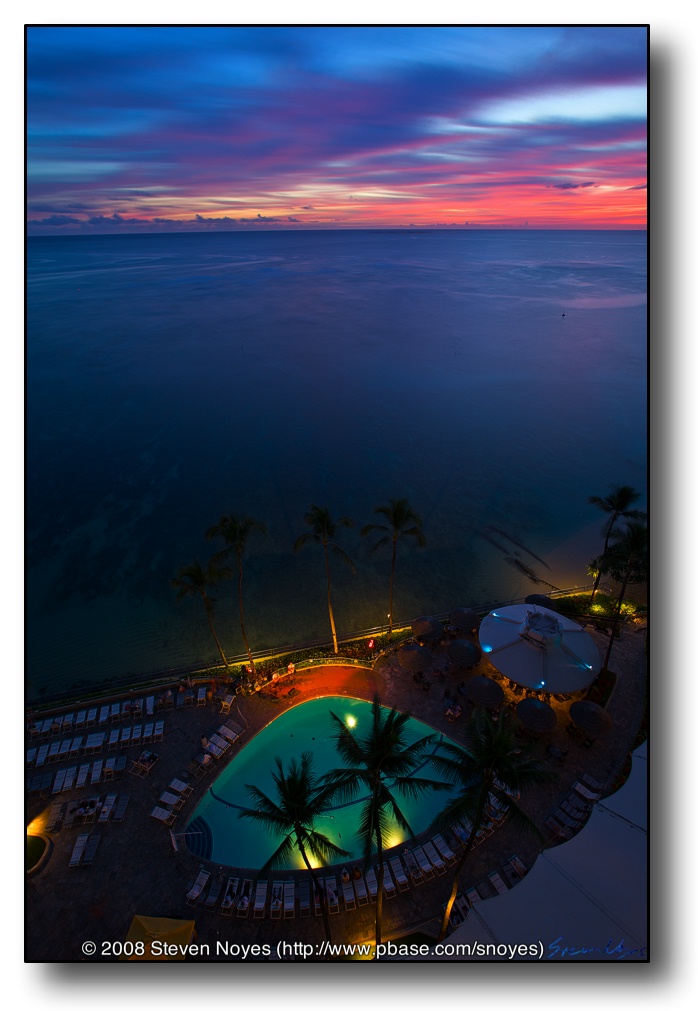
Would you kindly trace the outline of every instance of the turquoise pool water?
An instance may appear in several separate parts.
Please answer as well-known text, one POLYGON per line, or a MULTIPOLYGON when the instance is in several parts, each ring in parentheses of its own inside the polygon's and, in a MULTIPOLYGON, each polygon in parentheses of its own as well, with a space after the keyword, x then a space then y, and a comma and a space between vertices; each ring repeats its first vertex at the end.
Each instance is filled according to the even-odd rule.
MULTIPOLYGON (((285 770, 290 760, 308 750, 313 751, 315 774, 320 775, 342 764, 335 749, 330 710, 343 719, 355 719, 354 731, 360 736, 363 724, 367 726, 371 708, 368 702, 339 696, 317 699, 295 707, 280 716, 250 741, 211 785, 194 812, 187 828, 187 843, 195 853, 224 865, 257 869, 264 865, 281 841, 281 836, 272 835, 251 820, 238 818, 240 808, 253 806, 245 785, 253 784, 276 800, 275 786, 271 775, 277 755, 283 760, 285 770)), ((350 804, 337 807, 317 822, 315 826, 352 855, 346 860, 358 860, 363 855, 356 834, 360 799, 350 804)), ((400 805, 415 833, 423 831, 446 802, 449 794, 444 791, 427 795, 419 800, 400 799, 400 805)), ((406 739, 410 742, 435 731, 424 723, 412 718, 407 727, 406 739)), ((394 824, 388 832, 386 847, 397 845, 406 837, 394 824)), ((437 778, 428 762, 421 774, 427 778, 437 778)), ((438 747, 443 735, 437 734, 432 750, 438 747)), ((302 867, 301 857, 297 856, 291 866, 302 867)))

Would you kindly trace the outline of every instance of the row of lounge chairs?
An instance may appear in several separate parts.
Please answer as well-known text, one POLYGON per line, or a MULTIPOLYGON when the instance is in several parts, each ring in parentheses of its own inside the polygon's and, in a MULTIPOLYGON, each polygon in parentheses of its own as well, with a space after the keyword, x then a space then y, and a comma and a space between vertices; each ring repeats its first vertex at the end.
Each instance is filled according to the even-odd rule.
MULTIPOLYGON (((92 734, 63 739, 31 747, 26 751, 26 763, 28 767, 41 768, 47 764, 51 764, 77 757, 97 754, 101 752, 107 739, 107 731, 99 731, 92 734)), ((147 743, 162 741, 164 737, 164 720, 114 730, 109 733, 108 750, 123 749, 147 743)))
POLYGON ((169 827, 176 821, 177 814, 193 791, 192 785, 176 776, 171 780, 166 789, 162 792, 156 805, 149 815, 169 827))
POLYGON ((458 892, 452 908, 449 924, 449 933, 463 922, 472 906, 481 901, 497 894, 504 894, 527 874, 527 869, 518 855, 513 855, 501 866, 501 873, 497 871, 490 872, 483 881, 476 886, 458 892))
POLYGON ((50 834, 54 834, 64 828, 95 823, 103 824, 109 821, 123 822, 130 799, 129 795, 108 794, 104 797, 87 798, 72 804, 64 802, 55 802, 50 806, 45 831, 50 834))
POLYGON ((95 726, 102 727, 112 723, 154 715, 156 706, 154 695, 141 699, 132 699, 96 706, 65 714, 51 716, 28 724, 27 731, 32 739, 40 739, 57 736, 95 726))
POLYGON ((555 836, 563 840, 567 840, 573 837, 581 828, 588 818, 594 804, 601 799, 604 785, 587 774, 583 774, 574 784, 569 794, 561 803, 553 814, 547 818, 545 824, 555 836))
POLYGON ((213 759, 218 760, 223 757, 235 741, 244 733, 245 729, 230 718, 218 728, 210 737, 207 744, 191 764, 190 770, 197 778, 201 778, 213 765, 213 759))
POLYGON ((90 866, 94 861, 101 837, 99 833, 83 833, 78 836, 71 855, 69 863, 69 867, 84 866, 90 866))
POLYGON ((81 788, 87 785, 93 786, 100 783, 122 778, 124 774, 126 765, 126 757, 109 759, 105 761, 101 759, 55 771, 48 771, 30 776, 27 781, 27 792, 29 796, 46 796, 81 788))

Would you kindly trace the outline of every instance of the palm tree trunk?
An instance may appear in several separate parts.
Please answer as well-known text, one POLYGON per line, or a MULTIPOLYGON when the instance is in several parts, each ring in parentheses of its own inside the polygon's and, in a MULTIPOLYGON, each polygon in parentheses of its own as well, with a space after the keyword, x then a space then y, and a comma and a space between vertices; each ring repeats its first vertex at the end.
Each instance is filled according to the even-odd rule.
MULTIPOLYGON (((616 522, 617 516, 613 515, 606 530, 604 545, 601 557, 601 563, 605 557, 608 551, 608 547, 611 533, 616 522)), ((590 601, 590 606, 593 605, 595 595, 598 589, 601 576, 601 567, 600 565, 594 584, 590 601)))
POLYGON ((482 823, 484 812, 484 799, 481 795, 478 805, 476 816, 472 825, 470 835, 463 854, 455 868, 452 889, 446 905, 437 944, 442 942, 446 936, 453 906, 458 893, 460 875, 474 845, 477 833, 482 823))
POLYGON ((379 827, 376 833, 377 852, 379 871, 377 883, 378 887, 377 891, 376 900, 375 935, 375 942, 377 947, 382 941, 382 919, 383 897, 383 882, 384 878, 383 857, 382 834, 379 827))
POLYGON ((389 635, 392 635, 393 625, 393 602, 394 580, 396 557, 396 539, 393 537, 392 548, 391 573, 390 584, 389 618, 389 635))
POLYGON ((219 651, 225 667, 228 669, 229 665, 221 644, 215 631, 210 612, 210 605, 205 597, 203 599, 207 618, 211 632, 213 636, 219 651))
POLYGON ((242 581, 243 577, 242 558, 238 555, 238 596, 240 623, 243 639, 253 674, 254 674, 255 667, 245 628, 242 591, 242 581))
POLYGON ((334 653, 338 655, 338 644, 334 616, 331 601, 329 560, 327 550, 327 546, 323 545, 325 560, 327 587, 327 594, 328 608, 331 628, 333 643, 334 653))
POLYGON ((321 881, 315 870, 310 863, 304 848, 300 840, 300 836, 296 832, 296 839, 301 855, 313 882, 314 889, 318 891, 320 895, 322 917, 325 929, 327 942, 331 942, 330 924, 325 891, 324 886, 321 881))

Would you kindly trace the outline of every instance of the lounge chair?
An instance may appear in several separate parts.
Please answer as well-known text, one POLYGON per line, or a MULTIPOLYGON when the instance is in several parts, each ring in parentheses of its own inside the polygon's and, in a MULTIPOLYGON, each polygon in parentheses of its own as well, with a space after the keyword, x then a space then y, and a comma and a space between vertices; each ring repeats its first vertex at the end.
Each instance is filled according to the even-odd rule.
POLYGON ((222 915, 231 916, 236 901, 239 882, 239 878, 229 877, 227 881, 219 911, 222 915))
POLYGON ((232 744, 237 739, 238 735, 233 732, 230 728, 223 724, 218 728, 217 733, 219 736, 223 737, 228 740, 228 742, 232 744))
POLYGON ((176 818, 175 812, 168 808, 164 808, 159 806, 155 806, 149 815, 169 827, 173 824, 176 818))
POLYGON ((89 835, 82 858, 82 865, 92 865, 98 848, 101 837, 101 834, 93 832, 89 835))
POLYGON ((50 806, 46 827, 46 832, 53 833, 59 831, 63 822, 63 817, 66 805, 63 803, 55 803, 50 806))
POLYGON ((283 884, 283 916, 284 920, 291 920, 295 915, 295 882, 290 881, 283 884))
POLYGON ((241 736, 244 732, 244 728, 239 726, 234 720, 230 719, 225 724, 237 737, 241 736))
POLYGON ((221 892, 223 884, 223 879, 217 876, 212 883, 205 901, 205 908, 210 909, 214 909, 221 892))
POLYGON ((482 897, 476 888, 471 888, 466 890, 465 894, 471 906, 478 902, 482 901, 482 897))
POLYGON ((200 897, 210 877, 210 872, 201 869, 194 883, 186 896, 187 905, 195 906, 198 902, 200 897))
POLYGON ((300 917, 309 916, 311 911, 310 890, 310 885, 307 878, 302 878, 299 882, 298 886, 299 898, 299 907, 300 917))
POLYGON ((388 864, 387 862, 383 864, 383 889, 386 893, 386 897, 390 898, 396 896, 396 887, 388 864))
POLYGON ((91 763, 86 763, 79 766, 76 781, 76 788, 80 788, 86 785, 89 772, 91 767, 91 763))
POLYGON ((367 891, 363 876, 353 878, 353 883, 357 900, 359 906, 368 905, 369 900, 367 891))
POLYGON ((199 688, 197 692, 197 706, 205 706, 207 701, 206 696, 206 686, 199 688))
POLYGON ((102 774, 103 762, 102 760, 98 760, 93 763, 90 779, 90 785, 95 785, 99 783, 101 779, 102 774))
MULTIPOLYGON (((406 891, 409 887, 409 882, 400 858, 397 856, 390 859, 390 866, 400 891, 406 891)), ((412 862, 415 867, 417 867, 416 862, 413 857, 412 862)))
POLYGON ((351 910, 356 909, 356 899, 351 877, 345 881, 342 881, 342 888, 345 906, 346 910, 351 910))
POLYGON ((184 804, 184 799, 178 794, 166 790, 160 795, 158 803, 164 806, 170 807, 173 811, 179 811, 184 804))
POLYGON ((66 758, 69 754, 72 741, 70 738, 65 738, 67 739, 62 740, 60 746, 58 754, 58 759, 59 761, 66 758))
POLYGON ((69 753, 70 758, 77 758, 79 754, 82 749, 84 737, 80 736, 81 737, 76 737, 72 740, 69 753))
POLYGON ((49 748, 47 759, 48 763, 53 763, 58 761, 58 759, 61 743, 61 742, 57 740, 52 742, 49 748))
POLYGON ((72 790, 77 773, 77 766, 73 766, 66 769, 64 782, 63 786, 63 790, 66 791, 72 790))
POLYGON ((378 885, 375 870, 371 867, 367 869, 364 876, 366 884, 371 901, 376 901, 378 890, 378 885))
POLYGON ((156 721, 153 731, 153 742, 162 741, 164 736, 164 720, 156 721))
POLYGON ((256 885, 253 914, 254 918, 263 918, 265 913, 266 900, 268 884, 267 880, 258 880, 256 885))
POLYGON ((75 720, 75 729, 82 729, 86 725, 87 711, 86 709, 77 712, 75 720))
POLYGON ((120 721, 121 717, 121 703, 116 702, 111 705, 110 710, 109 719, 112 723, 120 721))
POLYGON ((47 744, 42 744, 38 749, 35 761, 35 768, 43 767, 46 762, 50 746, 47 744))
POLYGON ((89 833, 81 833, 76 840, 70 859, 69 866, 72 867, 78 866, 81 862, 86 845, 89 837, 89 833))
POLYGON ((132 727, 131 734, 131 746, 137 746, 141 744, 142 740, 142 724, 137 724, 132 727))
POLYGON ((495 889, 500 894, 505 894, 509 889, 497 871, 488 874, 488 879, 495 889))
POLYGON ((168 790, 175 791, 180 794, 182 798, 188 798, 193 791, 193 787, 186 782, 177 778, 173 778, 168 785, 168 790))
POLYGON ((339 901, 337 891, 336 877, 333 876, 325 878, 325 888, 326 898, 329 914, 335 914, 339 913, 339 901))
POLYGON ((455 862, 456 858, 455 854, 448 845, 442 835, 438 834, 433 837, 433 843, 443 859, 449 864, 455 862))
POLYGON ((272 919, 280 919, 282 915, 284 896, 284 882, 277 880, 273 882, 271 899, 270 900, 270 915, 272 919))
POLYGON ((52 793, 58 793, 62 791, 65 780, 66 773, 65 769, 58 771, 55 775, 54 781, 52 789, 52 793))
POLYGON ((88 727, 95 726, 97 719, 97 707, 92 707, 88 709, 85 721, 85 726, 88 727))
POLYGON ((107 724, 109 720, 110 714, 110 707, 107 705, 101 707, 99 712, 98 725, 103 726, 107 724))
POLYGON ((142 743, 152 743, 153 738, 154 724, 153 722, 149 722, 144 724, 141 739, 142 743))
POLYGON ((413 852, 418 864, 424 875, 424 879, 428 880, 434 877, 434 869, 422 846, 418 846, 414 848, 413 852))
POLYGON ((429 841, 429 842, 424 843, 423 849, 433 868, 439 874, 444 873, 446 869, 446 864, 439 854, 433 842, 429 841))
POLYGON ((236 904, 237 916, 240 917, 247 917, 249 911, 249 907, 251 899, 252 881, 251 879, 244 879, 243 886, 241 892, 236 904))
POLYGON ((127 795, 119 796, 112 819, 115 822, 123 822, 130 797, 127 795))
POLYGON ((117 729, 115 729, 110 732, 110 734, 107 745, 108 751, 113 751, 118 750, 120 738, 120 731, 117 729))
POLYGON ((148 696, 145 701, 146 713, 147 716, 153 716, 155 708, 155 700, 154 696, 148 696))
POLYGON ((117 799, 117 794, 108 794, 106 797, 101 809, 98 820, 101 824, 107 822, 114 810, 117 799))
POLYGON ((284 883, 283 893, 284 899, 284 918, 295 918, 295 883, 292 879, 284 883))

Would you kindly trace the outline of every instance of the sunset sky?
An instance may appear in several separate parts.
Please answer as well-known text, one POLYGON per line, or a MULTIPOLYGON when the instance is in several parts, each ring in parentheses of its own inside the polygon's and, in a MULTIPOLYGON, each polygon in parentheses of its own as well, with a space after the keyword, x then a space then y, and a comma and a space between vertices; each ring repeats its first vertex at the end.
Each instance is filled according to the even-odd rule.
POLYGON ((646 176, 647 36, 645 27, 182 27, 53 27, 27 28, 27 207, 30 235, 231 229, 388 227, 641 228, 646 227, 646 176))

